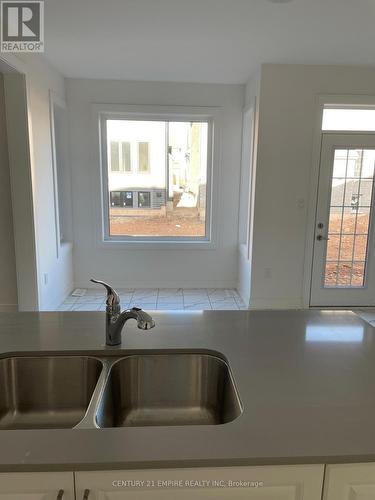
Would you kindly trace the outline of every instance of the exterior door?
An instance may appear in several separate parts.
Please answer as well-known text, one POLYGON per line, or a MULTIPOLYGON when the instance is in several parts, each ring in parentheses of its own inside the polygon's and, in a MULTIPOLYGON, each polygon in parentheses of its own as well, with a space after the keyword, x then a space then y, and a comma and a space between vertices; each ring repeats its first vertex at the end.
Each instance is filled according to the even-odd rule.
POLYGON ((206 468, 184 469, 171 469, 127 471, 79 472, 75 473, 76 481, 76 500, 189 500, 193 499, 198 500, 321 500, 323 481, 324 465, 309 465, 304 466, 235 467, 210 469, 206 468))
POLYGON ((374 216, 373 218, 374 194, 375 134, 323 134, 316 216, 310 306, 375 306, 374 216))

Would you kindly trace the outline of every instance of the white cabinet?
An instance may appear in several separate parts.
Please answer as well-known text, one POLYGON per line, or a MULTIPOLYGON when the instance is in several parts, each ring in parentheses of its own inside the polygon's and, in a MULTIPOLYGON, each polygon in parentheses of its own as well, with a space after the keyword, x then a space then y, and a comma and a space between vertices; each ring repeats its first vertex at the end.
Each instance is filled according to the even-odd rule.
POLYGON ((367 464, 354 464, 328 465, 326 471, 324 490, 324 500, 375 500, 375 463, 369 463, 367 464))
POLYGON ((72 472, 53 472, 49 473, 0 473, 0 500, 74 500, 74 480, 72 472))
POLYGON ((276 466, 199 468, 181 469, 162 469, 114 471, 66 472, 36 473, 0 473, 0 500, 191 500, 286 500, 321 500, 323 491, 323 500, 375 500, 375 463, 353 464, 327 465, 324 477, 324 465, 276 466))
POLYGON ((309 466, 284 466, 205 468, 120 471, 76 472, 76 500, 191 500, 225 500, 321 500, 324 470, 324 465, 313 465, 309 466))

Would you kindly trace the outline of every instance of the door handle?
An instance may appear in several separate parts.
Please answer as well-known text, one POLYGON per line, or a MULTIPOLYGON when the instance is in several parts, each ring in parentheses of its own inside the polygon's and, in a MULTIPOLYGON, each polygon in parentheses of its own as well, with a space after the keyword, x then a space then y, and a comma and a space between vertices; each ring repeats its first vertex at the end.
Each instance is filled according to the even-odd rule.
POLYGON ((84 492, 82 500, 88 500, 90 492, 90 490, 89 489, 85 489, 84 492))
POLYGON ((324 240, 328 241, 329 239, 329 237, 326 237, 322 235, 317 235, 316 239, 319 241, 323 241, 324 240))
POLYGON ((62 500, 64 494, 64 490, 62 489, 61 488, 58 492, 56 499, 57 500, 62 500))

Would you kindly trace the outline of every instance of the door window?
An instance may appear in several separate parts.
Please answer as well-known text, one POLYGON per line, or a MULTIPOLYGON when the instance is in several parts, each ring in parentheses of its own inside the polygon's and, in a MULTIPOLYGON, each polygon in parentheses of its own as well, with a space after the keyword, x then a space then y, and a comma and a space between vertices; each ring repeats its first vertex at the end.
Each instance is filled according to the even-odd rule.
POLYGON ((327 252, 324 281, 325 287, 351 287, 364 286, 365 280, 371 206, 372 206, 375 150, 361 149, 336 149, 334 154, 333 173, 331 183, 331 197, 330 201, 327 252))

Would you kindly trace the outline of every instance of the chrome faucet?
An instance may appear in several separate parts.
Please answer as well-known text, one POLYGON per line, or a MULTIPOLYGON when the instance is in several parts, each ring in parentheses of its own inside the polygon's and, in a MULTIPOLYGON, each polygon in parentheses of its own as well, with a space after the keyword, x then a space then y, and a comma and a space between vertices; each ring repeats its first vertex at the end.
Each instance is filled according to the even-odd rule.
POLYGON ((121 336, 122 330, 126 322, 130 319, 136 319, 138 328, 144 330, 148 330, 154 327, 155 323, 151 316, 141 309, 134 307, 131 309, 121 311, 120 299, 118 294, 111 286, 104 282, 96 279, 90 279, 91 282, 103 285, 107 289, 106 312, 106 345, 113 346, 121 344, 121 336))

